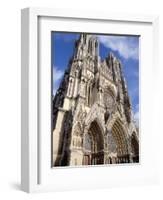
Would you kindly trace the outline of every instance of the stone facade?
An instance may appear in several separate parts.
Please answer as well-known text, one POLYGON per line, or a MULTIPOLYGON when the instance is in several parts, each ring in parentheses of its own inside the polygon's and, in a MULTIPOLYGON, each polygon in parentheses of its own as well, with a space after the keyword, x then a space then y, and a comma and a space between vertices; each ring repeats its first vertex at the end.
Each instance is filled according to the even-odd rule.
POLYGON ((52 166, 94 165, 139 162, 139 143, 138 130, 134 124, 132 110, 125 79, 122 70, 121 62, 111 53, 102 61, 99 55, 99 42, 97 38, 92 35, 86 34, 81 34, 79 40, 76 41, 73 56, 70 60, 61 83, 53 100, 53 116, 52 155, 52 166))

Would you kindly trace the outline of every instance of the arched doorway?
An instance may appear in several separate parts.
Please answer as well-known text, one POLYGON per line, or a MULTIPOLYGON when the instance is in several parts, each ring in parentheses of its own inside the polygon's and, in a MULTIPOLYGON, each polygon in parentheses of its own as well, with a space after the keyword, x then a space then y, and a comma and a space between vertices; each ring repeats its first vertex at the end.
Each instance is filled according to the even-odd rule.
POLYGON ((114 123, 112 127, 112 128, 111 132, 113 137, 116 144, 116 152, 117 156, 114 158, 113 159, 112 163, 129 163, 130 161, 129 153, 128 150, 128 146, 126 134, 124 130, 120 120, 118 118, 114 123))
POLYGON ((131 147, 132 153, 133 157, 132 155, 133 161, 134 162, 139 162, 139 145, 138 140, 136 136, 136 133, 134 132, 131 137, 131 147))
POLYGON ((101 130, 97 122, 95 121, 94 120, 91 124, 87 133, 85 133, 84 140, 84 150, 83 165, 93 165, 104 164, 104 148, 103 135, 101 130))

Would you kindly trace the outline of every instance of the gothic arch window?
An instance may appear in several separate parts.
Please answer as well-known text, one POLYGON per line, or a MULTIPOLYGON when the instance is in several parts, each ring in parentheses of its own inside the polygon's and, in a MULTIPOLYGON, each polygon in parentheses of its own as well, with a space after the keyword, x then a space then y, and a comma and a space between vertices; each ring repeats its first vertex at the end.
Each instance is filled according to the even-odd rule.
POLYGON ((86 34, 83 34, 84 42, 85 45, 86 43, 86 34))
POLYGON ((96 39, 95 44, 95 48, 99 47, 98 46, 98 41, 96 39))
POLYGON ((93 41, 89 40, 89 47, 88 47, 90 55, 92 52, 92 42, 93 41))
POLYGON ((88 106, 92 106, 93 104, 97 99, 97 89, 96 84, 92 81, 93 82, 90 81, 87 85, 87 93, 86 91, 87 99, 87 104, 88 106))
POLYGON ((97 92, 98 94, 96 83, 95 85, 95 81, 92 86, 92 96, 91 94, 92 98, 91 105, 95 104, 94 103, 97 99, 97 92))
POLYGON ((87 105, 90 106, 91 104, 91 83, 89 82, 87 86, 87 94, 86 92, 87 98, 87 105))

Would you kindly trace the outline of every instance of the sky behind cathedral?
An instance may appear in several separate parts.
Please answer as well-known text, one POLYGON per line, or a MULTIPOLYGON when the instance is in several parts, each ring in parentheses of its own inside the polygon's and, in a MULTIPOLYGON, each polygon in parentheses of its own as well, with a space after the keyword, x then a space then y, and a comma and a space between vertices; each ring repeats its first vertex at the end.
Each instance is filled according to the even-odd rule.
MULTIPOLYGON (((129 95, 130 96, 135 119, 138 123, 139 115, 139 36, 126 36, 104 35, 95 35, 98 37, 100 46, 99 47, 99 52, 101 59, 105 59, 111 51, 121 62, 123 67, 122 68, 125 79, 126 79, 129 95)), ((53 75, 54 79, 53 80, 53 96, 58 88, 61 80, 63 76, 64 72, 68 65, 69 60, 73 53, 75 40, 79 39, 79 34, 75 33, 70 33, 52 32, 52 57, 53 75)))

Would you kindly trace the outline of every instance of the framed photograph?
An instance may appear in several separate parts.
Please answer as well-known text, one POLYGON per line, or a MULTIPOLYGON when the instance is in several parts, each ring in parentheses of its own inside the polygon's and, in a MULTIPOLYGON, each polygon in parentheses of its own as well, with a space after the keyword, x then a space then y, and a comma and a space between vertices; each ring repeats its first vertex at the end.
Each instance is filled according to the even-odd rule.
POLYGON ((158 183, 159 173, 158 169, 159 153, 158 140, 159 131, 155 114, 157 107, 155 103, 158 97, 157 85, 158 69, 158 16, 133 16, 92 12, 69 11, 38 8, 28 8, 22 10, 22 117, 21 164, 22 190, 27 192, 68 190, 73 189, 104 188, 116 186, 152 184, 158 183))
POLYGON ((139 35, 113 35, 90 33, 54 32, 52 32, 52 69, 53 67, 52 87, 52 167, 73 166, 80 166, 112 164, 134 163, 139 163, 139 35), (111 52, 114 51, 115 55, 111 52))

